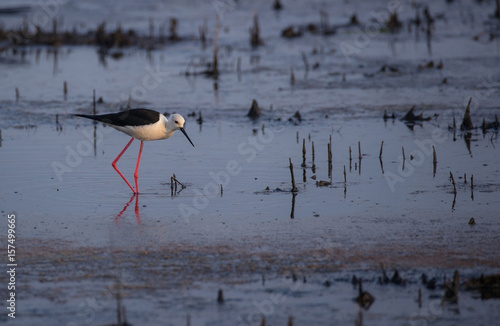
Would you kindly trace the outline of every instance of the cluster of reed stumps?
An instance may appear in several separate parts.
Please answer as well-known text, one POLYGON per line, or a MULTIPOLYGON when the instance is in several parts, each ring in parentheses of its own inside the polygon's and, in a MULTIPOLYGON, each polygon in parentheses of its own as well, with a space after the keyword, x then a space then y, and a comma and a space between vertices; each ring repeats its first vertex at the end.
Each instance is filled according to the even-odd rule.
MULTIPOLYGON (((466 109, 460 129, 465 133, 464 137, 465 141, 470 152, 470 143, 471 131, 475 129, 470 114, 470 110, 471 98, 466 109)), ((331 187, 333 183, 332 167, 333 169, 332 139, 331 134, 327 145, 328 159, 328 176, 329 180, 317 180, 315 186, 322 187, 331 187)), ((432 119, 430 116, 424 116, 422 112, 418 115, 414 114, 415 105, 401 118, 411 130, 415 124, 419 124, 432 119)), ((290 191, 293 195, 292 200, 291 218, 294 218, 295 197, 298 193, 298 189, 296 185, 294 173, 294 166, 290 157, 289 160, 289 165, 292 187, 290 191)), ((485 134, 489 130, 494 130, 496 134, 500 128, 497 114, 494 122, 486 122, 485 118, 481 128, 485 134)), ((302 161, 301 166, 303 173, 303 182, 307 183, 306 172, 308 167, 306 163, 306 138, 302 138, 302 161)), ((251 119, 257 119, 263 114, 256 100, 254 99, 247 115, 251 119)), ((316 180, 315 148, 314 140, 312 142, 310 133, 308 139, 311 144, 312 160, 311 170, 313 174, 312 179, 316 180)), ((361 167, 363 155, 361 148, 361 142, 358 140, 358 160, 354 164, 354 169, 361 173, 361 167)), ((453 192, 454 196, 452 206, 452 211, 456 205, 457 187, 453 173, 450 170, 450 181, 453 186, 453 192)), ((432 146, 433 153, 433 176, 436 177, 437 166, 438 160, 435 146, 432 146)), ((295 124, 299 124, 302 119, 300 112, 298 111, 287 120, 295 124)), ((347 180, 346 165, 343 166, 343 175, 344 197, 346 197, 347 189, 347 180)), ((382 173, 385 175, 382 157, 384 141, 382 139, 379 155, 379 160, 382 173)), ((352 172, 353 164, 353 155, 351 146, 349 146, 349 171, 352 172)), ((470 175, 470 183, 471 197, 474 201, 474 176, 470 175)), ((390 119, 395 120, 396 116, 393 112, 390 116, 385 110, 383 118, 386 121, 390 119)), ((405 170, 406 156, 404 146, 402 149, 402 169, 405 170)), ((456 128, 455 118, 453 118, 453 124, 448 128, 454 132, 454 140, 456 140, 455 132, 456 128)), ((463 177, 464 183, 467 186, 468 180, 466 172, 463 177)), ((299 131, 297 133, 297 144, 300 143, 299 131)), ((272 191, 268 186, 265 191, 272 191)), ((409 160, 414 160, 410 154, 409 160)), ((476 222, 471 218, 472 224, 476 222)), ((278 188, 277 191, 284 191, 278 188)), ((254 128, 254 132, 258 131, 254 128)), ((439 116, 436 113, 435 117, 439 116)))
MULTIPOLYGON (((466 291, 472 291, 479 292, 483 300, 494 298, 500 298, 500 274, 496 274, 488 276, 480 275, 480 277, 470 278, 464 282, 460 283, 460 273, 456 269, 451 280, 448 281, 445 274, 441 283, 436 277, 430 278, 424 273, 420 276, 421 284, 427 290, 432 292, 437 289, 444 290, 444 294, 441 298, 441 305, 450 304, 458 304, 459 298, 459 291, 461 286, 466 291)), ((359 295, 355 299, 359 306, 368 310, 376 299, 367 291, 363 290, 362 278, 358 278, 354 275, 352 278, 352 284, 358 287, 359 295)), ((377 283, 381 285, 393 284, 399 286, 406 286, 407 280, 401 276, 398 270, 394 268, 393 276, 389 278, 383 264, 380 264, 382 274, 378 279, 377 283)), ((422 309, 422 287, 419 287, 417 297, 418 307, 422 309)), ((332 283, 327 281, 324 285, 329 287, 332 283)))

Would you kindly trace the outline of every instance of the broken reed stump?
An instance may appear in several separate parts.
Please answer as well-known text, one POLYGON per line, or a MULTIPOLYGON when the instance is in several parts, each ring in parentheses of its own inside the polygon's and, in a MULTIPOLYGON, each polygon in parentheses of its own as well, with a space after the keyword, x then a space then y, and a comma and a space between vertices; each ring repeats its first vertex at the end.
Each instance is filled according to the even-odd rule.
POLYGON ((200 39, 203 47, 205 47, 207 42, 207 35, 208 31, 207 20, 205 17, 203 24, 198 27, 199 31, 200 39))
POLYGON ((332 146, 331 142, 329 143, 328 144, 328 161, 331 166, 333 159, 332 150, 332 146))
POLYGON ((283 8, 282 4, 281 4, 280 0, 275 0, 273 6, 273 10, 282 10, 283 8))
POLYGON ((291 66, 290 69, 290 81, 291 85, 294 85, 295 83, 295 78, 293 66, 291 66))
POLYGON ((382 141, 381 144, 379 156, 380 159, 382 159, 383 147, 384 141, 382 141))
POLYGON ((220 22, 218 14, 216 17, 216 21, 215 40, 214 54, 213 63, 213 75, 214 79, 218 79, 219 74, 218 63, 219 42, 219 38, 220 22))
POLYGON ((67 81, 64 81, 63 86, 63 92, 66 97, 68 90, 67 85, 67 81))
POLYGON ((470 112, 470 106, 472 98, 473 97, 471 97, 468 103, 463 119, 460 129, 463 131, 466 130, 470 130, 474 128, 471 117, 470 112))
POLYGON ((455 196, 457 194, 456 185, 453 174, 450 170, 450 178, 453 185, 454 191, 455 196))
POLYGON ((225 300, 224 301, 223 290, 221 289, 218 290, 217 303, 219 304, 223 304, 225 300))
POLYGON ((306 72, 307 71, 311 70, 310 69, 309 63, 308 62, 307 57, 304 51, 301 51, 302 60, 303 60, 306 72))
POLYGON ((250 43, 252 47, 257 47, 263 45, 264 45, 264 43, 260 37, 260 30, 258 18, 258 14, 254 15, 254 26, 249 30, 250 34, 250 43))
POLYGON ((458 303, 459 287, 460 278, 458 270, 455 270, 453 280, 450 282, 445 282, 444 287, 445 285, 445 293, 443 298, 443 302, 445 301, 451 303, 458 303))
POLYGON ((19 100, 20 96, 19 90, 18 87, 15 88, 16 102, 19 100))
POLYGON ((254 99, 253 99, 251 107, 246 115, 252 119, 256 119, 260 117, 261 115, 261 111, 259 106, 256 100, 254 99))
POLYGON ((473 179, 473 175, 471 175, 471 182, 470 180, 471 186, 471 199, 474 200, 474 186, 473 179))
POLYGON ((346 185, 346 167, 344 164, 344 185, 346 185))
POLYGON ((432 146, 433 148, 433 177, 435 177, 437 169, 437 158, 436 151, 434 146, 432 146))
POLYGON ((223 186, 224 185, 220 184, 220 192, 221 198, 223 195, 223 186))
POLYGON ((358 141, 358 152, 359 160, 363 159, 362 158, 361 152, 361 148, 360 141, 358 141))
POLYGON ((363 291, 362 283, 362 279, 360 277, 359 282, 359 293, 357 299, 356 297, 356 302, 357 302, 359 306, 367 310, 368 310, 373 303, 375 299, 374 298, 369 292, 365 291, 363 291))
POLYGON ((94 88, 93 91, 93 114, 96 115, 96 92, 94 88))
POLYGON ((328 146, 328 176, 331 177, 332 177, 332 173, 333 165, 332 163, 333 159, 332 150, 331 135, 330 137, 330 141, 327 146, 328 146))
POLYGON ((315 163, 314 165, 315 160, 315 154, 314 141, 312 141, 312 162, 314 167, 315 163))
POLYGON ((302 167, 306 167, 306 153, 305 138, 303 140, 303 145, 302 154, 303 160, 301 166, 302 167))
POLYGON ((291 158, 289 158, 290 167, 289 165, 291 176, 292 186, 292 190, 290 190, 294 193, 298 192, 297 188, 296 188, 294 176, 293 169, 293 163, 291 162, 291 158))

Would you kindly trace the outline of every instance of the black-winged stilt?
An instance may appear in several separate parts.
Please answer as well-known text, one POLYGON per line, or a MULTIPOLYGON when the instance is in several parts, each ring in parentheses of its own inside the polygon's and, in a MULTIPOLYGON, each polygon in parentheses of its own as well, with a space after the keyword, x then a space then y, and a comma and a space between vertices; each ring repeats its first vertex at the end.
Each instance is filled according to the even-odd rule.
POLYGON ((130 141, 112 163, 113 167, 124 180, 135 194, 139 194, 138 179, 138 173, 140 164, 144 141, 148 141, 166 139, 170 138, 176 130, 180 130, 187 138, 194 148, 194 145, 188 136, 184 128, 185 119, 179 114, 172 114, 168 119, 162 114, 153 110, 139 108, 115 113, 99 115, 94 115, 76 114, 76 116, 87 118, 102 122, 132 137, 130 141), (141 140, 141 144, 134 176, 136 188, 133 187, 117 167, 117 162, 135 139, 141 140))

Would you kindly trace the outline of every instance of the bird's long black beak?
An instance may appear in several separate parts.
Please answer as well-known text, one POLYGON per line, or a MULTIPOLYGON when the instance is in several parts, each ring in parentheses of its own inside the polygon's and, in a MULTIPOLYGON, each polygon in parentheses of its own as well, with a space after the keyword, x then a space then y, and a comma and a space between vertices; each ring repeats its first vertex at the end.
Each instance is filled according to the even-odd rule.
POLYGON ((184 129, 185 128, 180 128, 181 131, 186 137, 193 147, 195 147, 193 143, 192 142, 184 129))

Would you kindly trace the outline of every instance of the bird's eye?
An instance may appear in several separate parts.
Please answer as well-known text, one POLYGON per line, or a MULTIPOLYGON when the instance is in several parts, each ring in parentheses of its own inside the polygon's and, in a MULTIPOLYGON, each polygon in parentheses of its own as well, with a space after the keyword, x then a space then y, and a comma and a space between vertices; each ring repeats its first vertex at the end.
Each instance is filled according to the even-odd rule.
POLYGON ((179 122, 177 121, 174 122, 177 124, 179 124, 179 122))

